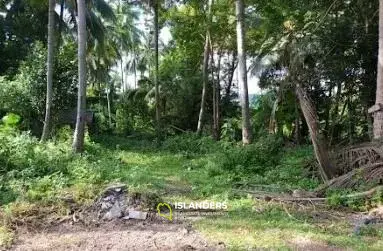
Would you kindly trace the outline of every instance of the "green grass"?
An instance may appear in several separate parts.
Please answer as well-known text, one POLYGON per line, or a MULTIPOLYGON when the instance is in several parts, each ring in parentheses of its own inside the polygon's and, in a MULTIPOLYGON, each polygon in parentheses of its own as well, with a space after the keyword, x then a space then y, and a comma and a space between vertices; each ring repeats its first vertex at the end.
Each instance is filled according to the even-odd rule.
MULTIPOLYGON (((373 237, 368 235, 356 236, 352 234, 352 227, 347 221, 339 220, 327 221, 323 222, 307 218, 297 212, 291 211, 288 214, 280 205, 270 204, 266 204, 263 202, 255 202, 249 199, 243 200, 233 200, 229 202, 233 206, 230 212, 224 217, 200 220, 196 225, 201 232, 211 240, 217 240, 224 241, 232 250, 243 250, 251 248, 282 249, 291 249, 302 240, 312 243, 312 245, 331 246, 342 248, 351 248, 354 250, 381 250, 383 242, 381 237, 373 237)), ((312 248, 306 247, 307 251, 312 248)))
MULTIPOLYGON (((271 162, 266 158, 257 156, 253 158, 254 151, 267 153, 270 145, 261 143, 254 148, 248 148, 246 153, 236 146, 218 145, 207 139, 202 143, 196 143, 194 139, 186 141, 186 145, 180 145, 183 141, 179 139, 171 139, 159 147, 150 139, 129 139, 112 136, 101 136, 94 139, 92 143, 88 140, 86 153, 82 156, 74 156, 70 154, 70 145, 62 143, 42 145, 33 141, 25 144, 14 143, 21 139, 8 139, 11 143, 28 150, 30 160, 24 160, 25 156, 16 151, 9 150, 8 156, 11 160, 9 165, 17 170, 1 174, 2 183, 3 218, 8 222, 37 212, 39 207, 54 207, 56 212, 65 214, 60 198, 64 196, 71 196, 80 204, 90 203, 107 184, 120 182, 127 183, 129 191, 145 193, 149 192, 158 194, 164 202, 189 201, 225 201, 229 207, 227 215, 218 217, 208 217, 194 222, 194 226, 212 241, 223 241, 231 250, 240 250, 256 248, 291 249, 294 242, 310 242, 320 245, 328 245, 359 250, 378 250, 383 248, 383 232, 379 230, 364 231, 360 237, 352 235, 352 227, 345 219, 324 221, 313 219, 309 213, 303 213, 295 208, 286 208, 279 204, 256 201, 247 195, 236 192, 232 189, 235 183, 273 185, 282 190, 297 189, 312 189, 320 183, 317 179, 305 174, 304 166, 312 157, 312 151, 310 147, 279 149, 277 154, 272 153, 276 160, 271 162), (44 159, 48 154, 50 159, 44 159)), ((8 245, 14 236, 3 226, 0 230, 0 242, 8 245)))

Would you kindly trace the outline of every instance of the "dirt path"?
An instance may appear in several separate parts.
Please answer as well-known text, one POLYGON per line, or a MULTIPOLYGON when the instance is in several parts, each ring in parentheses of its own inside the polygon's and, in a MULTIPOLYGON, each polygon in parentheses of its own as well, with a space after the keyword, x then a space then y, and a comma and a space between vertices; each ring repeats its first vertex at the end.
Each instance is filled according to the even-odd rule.
POLYGON ((53 229, 36 233, 25 231, 19 231, 14 245, 11 250, 18 250, 22 251, 31 250, 54 250, 56 251, 63 250, 138 250, 142 251, 147 250, 224 250, 224 245, 214 245, 210 244, 198 233, 192 230, 189 231, 184 225, 172 224, 126 224, 116 223, 116 226, 112 222, 97 228, 89 229, 79 226, 63 225, 53 229))

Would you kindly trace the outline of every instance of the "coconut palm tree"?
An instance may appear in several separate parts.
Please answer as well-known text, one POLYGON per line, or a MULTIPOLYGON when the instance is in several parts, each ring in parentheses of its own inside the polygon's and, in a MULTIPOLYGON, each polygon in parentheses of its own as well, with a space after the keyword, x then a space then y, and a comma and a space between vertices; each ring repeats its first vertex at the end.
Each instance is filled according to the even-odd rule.
POLYGON ((204 54, 203 63, 203 73, 202 71, 203 78, 203 82, 201 98, 201 107, 200 109, 198 122, 197 129, 197 133, 199 136, 202 132, 205 114, 206 92, 207 87, 208 83, 208 69, 209 65, 208 65, 210 53, 210 39, 211 41, 210 32, 210 25, 212 18, 211 9, 213 4, 213 0, 209 0, 208 7, 208 13, 207 11, 208 19, 208 23, 205 36, 204 54))
POLYGON ((246 58, 245 39, 244 16, 244 4, 243 0, 236 0, 237 33, 237 39, 238 61, 238 80, 240 88, 240 96, 242 115, 242 140, 243 144, 251 144, 251 129, 249 107, 249 99, 248 94, 247 75, 246 58))
POLYGON ((379 45, 377 73, 377 81, 376 98, 375 105, 369 109, 369 113, 373 114, 374 119, 373 130, 373 135, 375 140, 383 140, 383 0, 379 0, 379 45))
POLYGON ((86 18, 86 7, 85 0, 77 0, 77 25, 78 35, 77 39, 78 45, 78 89, 77 112, 76 124, 73 143, 72 147, 74 152, 77 153, 82 152, 84 147, 85 125, 86 96, 86 81, 87 77, 86 60, 87 41, 86 18))
POLYGON ((47 68, 47 80, 46 103, 46 107, 44 124, 43 131, 41 138, 41 141, 46 141, 48 138, 50 133, 51 119, 51 111, 53 95, 53 77, 54 55, 54 44, 55 42, 54 35, 55 21, 54 23, 55 15, 55 0, 49 0, 49 7, 48 30, 48 45, 47 68))

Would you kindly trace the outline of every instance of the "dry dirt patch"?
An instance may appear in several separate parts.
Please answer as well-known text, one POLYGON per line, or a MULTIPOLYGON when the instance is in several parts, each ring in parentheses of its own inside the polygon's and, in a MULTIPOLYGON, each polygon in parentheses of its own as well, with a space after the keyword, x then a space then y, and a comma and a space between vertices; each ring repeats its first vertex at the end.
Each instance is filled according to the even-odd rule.
MULTIPOLYGON (((69 215, 60 220, 45 225, 41 223, 43 219, 38 220, 38 224, 29 223, 15 228, 17 236, 11 250, 81 250, 185 250, 224 250, 223 245, 210 244, 197 232, 192 229, 192 225, 181 219, 176 219, 171 222, 157 215, 154 209, 156 205, 161 200, 157 195, 129 193, 124 184, 109 186, 91 206, 79 209, 74 203, 69 215), (138 220, 133 216, 132 212, 145 213, 145 217, 138 220)), ((69 205, 74 200, 67 198, 69 205)))
POLYGON ((211 245, 198 233, 190 229, 181 224, 144 224, 139 222, 123 224, 119 222, 111 222, 97 228, 87 229, 84 227, 78 226, 62 225, 49 231, 33 233, 31 232, 19 232, 15 244, 11 250, 18 250, 22 251, 29 250, 130 250, 223 250, 224 247, 217 245, 211 245))

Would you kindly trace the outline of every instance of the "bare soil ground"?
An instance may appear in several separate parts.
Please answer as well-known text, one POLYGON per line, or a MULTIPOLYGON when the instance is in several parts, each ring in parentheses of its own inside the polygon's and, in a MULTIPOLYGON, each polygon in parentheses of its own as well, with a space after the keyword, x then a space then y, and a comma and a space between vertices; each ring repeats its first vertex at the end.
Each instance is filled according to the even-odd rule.
POLYGON ((36 232, 24 229, 17 232, 18 236, 11 250, 18 250, 22 251, 29 250, 82 250, 173 250, 225 250, 224 244, 212 244, 207 242, 201 235, 182 224, 156 224, 140 222, 130 223, 110 222, 96 228, 88 228, 77 225, 64 224, 51 229, 36 232))
MULTIPOLYGON (((197 231, 189 230, 184 225, 172 224, 131 224, 123 225, 119 223, 116 225, 112 222, 101 227, 89 229, 79 226, 67 225, 63 225, 56 228, 40 232, 20 231, 14 245, 10 250, 19 251, 46 251, 51 250, 58 251, 77 250, 81 251, 94 250, 135 250, 139 251, 162 250, 226 250, 224 242, 208 243, 197 231)), ((291 250, 330 251, 344 250, 343 249, 329 246, 324 243, 317 242, 309 239, 293 238, 288 245, 291 250)))
MULTIPOLYGON (((10 250, 22 251, 27 250, 53 250, 58 251, 65 250, 101 250, 137 250, 141 251, 150 250, 226 250, 225 240, 217 240, 210 242, 193 228, 193 223, 196 219, 192 217, 174 217, 172 222, 159 216, 153 211, 148 212, 148 217, 144 220, 126 219, 120 215, 120 211, 125 212, 130 207, 144 205, 146 201, 150 201, 146 196, 125 194, 119 187, 111 187, 90 207, 76 211, 76 213, 56 222, 47 220, 49 215, 44 215, 47 219, 41 217, 22 225, 15 225, 16 237, 10 250), (119 212, 111 221, 105 219, 105 215, 113 211, 114 205, 118 205, 119 212)), ((303 213, 309 215, 320 224, 328 225, 332 224, 334 219, 338 221, 343 220, 350 222, 354 225, 361 221, 363 216, 359 214, 317 210, 312 211, 312 207, 303 207, 308 211, 303 213)), ((294 250, 320 250, 331 251, 344 249, 326 244, 327 243, 300 236, 292 236, 285 243, 287 248, 294 250)))
MULTIPOLYGON (((80 222, 74 223, 71 221, 52 226, 48 226, 45 228, 21 227, 17 229, 15 239, 11 250, 18 251, 27 251, 31 250, 35 251, 50 250, 59 251, 76 250, 80 251, 93 250, 97 251, 100 250, 135 250, 139 251, 152 250, 228 250, 223 240, 218 240, 210 242, 203 237, 200 233, 193 229, 191 221, 181 221, 169 222, 156 218, 152 218, 146 221, 134 220, 124 221, 120 219, 108 222, 104 222, 98 225, 85 225, 80 222)), ((344 248, 336 247, 323 242, 306 238, 295 236, 291 236, 291 240, 286 240, 286 247, 292 250, 332 251, 345 250, 344 248)), ((348 220, 355 221, 359 221, 357 218, 348 220)))

